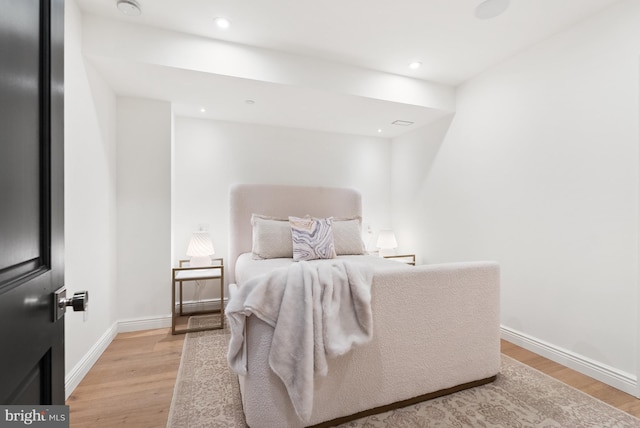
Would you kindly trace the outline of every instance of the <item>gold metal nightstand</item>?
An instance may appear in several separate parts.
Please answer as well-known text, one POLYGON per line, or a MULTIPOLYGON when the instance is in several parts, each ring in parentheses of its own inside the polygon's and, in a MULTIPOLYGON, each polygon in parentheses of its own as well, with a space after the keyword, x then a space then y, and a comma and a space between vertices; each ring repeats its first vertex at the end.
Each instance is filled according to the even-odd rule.
POLYGON ((391 259, 410 265, 415 266, 415 254, 409 254, 405 255, 400 255, 382 256, 385 258, 391 259))
POLYGON ((178 334, 208 330, 220 329, 224 329, 224 266, 222 258, 216 258, 212 260, 212 265, 203 267, 184 267, 184 264, 190 262, 187 260, 180 260, 179 267, 172 269, 172 334, 178 334), (219 280, 220 286, 220 309, 194 311, 192 312, 184 312, 183 307, 183 282, 188 281, 205 281, 208 280, 219 280), (220 321, 219 325, 208 326, 204 327, 189 327, 182 329, 176 329, 177 317, 184 316, 213 314, 220 313, 220 321), (179 301, 176 303, 176 287, 179 287, 179 301))

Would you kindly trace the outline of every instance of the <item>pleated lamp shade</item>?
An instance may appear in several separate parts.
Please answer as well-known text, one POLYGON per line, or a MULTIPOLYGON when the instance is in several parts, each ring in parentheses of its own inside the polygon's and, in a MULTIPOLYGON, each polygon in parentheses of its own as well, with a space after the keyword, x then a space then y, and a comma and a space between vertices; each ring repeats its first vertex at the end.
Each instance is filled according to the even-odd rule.
POLYGON ((190 257, 190 267, 196 267, 211 266, 211 256, 215 254, 213 243, 211 237, 207 231, 198 231, 193 233, 190 240, 186 254, 190 257))

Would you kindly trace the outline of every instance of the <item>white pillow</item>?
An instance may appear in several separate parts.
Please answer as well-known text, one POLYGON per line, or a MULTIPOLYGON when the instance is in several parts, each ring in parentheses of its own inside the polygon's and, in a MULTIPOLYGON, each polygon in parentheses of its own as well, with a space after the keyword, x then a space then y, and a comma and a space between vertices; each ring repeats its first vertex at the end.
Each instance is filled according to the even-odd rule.
POLYGON ((293 258, 293 249, 291 229, 288 219, 282 219, 256 214, 252 214, 251 223, 253 227, 252 231, 253 235, 252 258, 257 259, 288 258, 293 258))
POLYGON ((333 218, 332 226, 335 249, 337 255, 360 255, 365 254, 365 248, 361 234, 361 217, 354 217, 352 218, 333 218))

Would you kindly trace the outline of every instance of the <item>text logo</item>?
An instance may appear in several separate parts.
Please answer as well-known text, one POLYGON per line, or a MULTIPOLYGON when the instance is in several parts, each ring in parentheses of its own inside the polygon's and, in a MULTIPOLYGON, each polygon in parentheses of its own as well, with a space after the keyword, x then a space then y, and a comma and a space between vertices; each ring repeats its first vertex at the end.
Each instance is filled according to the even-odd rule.
POLYGON ((69 428, 69 410, 68 406, 55 405, 47 406, 24 406, 12 405, 10 406, 0 406, 0 428, 11 427, 24 427, 53 428, 57 427, 62 428, 69 428))

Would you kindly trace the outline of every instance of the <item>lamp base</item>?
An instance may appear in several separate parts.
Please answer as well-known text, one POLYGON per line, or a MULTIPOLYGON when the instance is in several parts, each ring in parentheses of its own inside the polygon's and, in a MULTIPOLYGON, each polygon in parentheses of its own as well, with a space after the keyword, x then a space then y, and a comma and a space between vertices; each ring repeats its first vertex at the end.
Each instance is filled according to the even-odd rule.
POLYGON ((390 249, 386 249, 380 248, 378 252, 380 257, 391 256, 396 255, 396 250, 392 248, 390 249))

